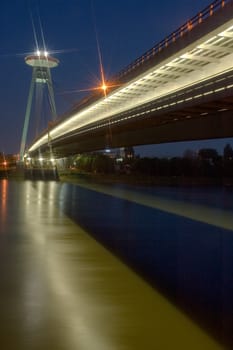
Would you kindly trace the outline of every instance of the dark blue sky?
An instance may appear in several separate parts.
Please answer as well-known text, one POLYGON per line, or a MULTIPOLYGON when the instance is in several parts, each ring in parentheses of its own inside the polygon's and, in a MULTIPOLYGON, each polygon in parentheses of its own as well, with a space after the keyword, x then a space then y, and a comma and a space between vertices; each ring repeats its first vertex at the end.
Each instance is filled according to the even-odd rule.
MULTIPOLYGON (((164 1, 148 0, 141 1, 137 0, 39 0, 2 0, 0 8, 0 51, 1 73, 1 104, 0 127, 0 149, 7 153, 15 153, 19 151, 20 142, 31 76, 31 70, 24 62, 24 54, 35 51, 35 43, 30 16, 31 11, 39 36, 38 7, 46 43, 49 50, 69 50, 74 49, 74 51, 55 55, 60 61, 60 66, 52 71, 58 115, 69 110, 73 103, 82 97, 81 93, 63 94, 63 92, 75 89, 86 89, 96 85, 100 75, 95 33, 95 21, 103 58, 103 62, 107 76, 109 77, 131 62, 204 8, 210 4, 210 0, 168 0, 164 1)), ((179 143, 175 145, 160 145, 142 148, 141 154, 160 155, 166 155, 182 154, 185 148, 216 147, 221 151, 227 140, 192 143, 179 143)))

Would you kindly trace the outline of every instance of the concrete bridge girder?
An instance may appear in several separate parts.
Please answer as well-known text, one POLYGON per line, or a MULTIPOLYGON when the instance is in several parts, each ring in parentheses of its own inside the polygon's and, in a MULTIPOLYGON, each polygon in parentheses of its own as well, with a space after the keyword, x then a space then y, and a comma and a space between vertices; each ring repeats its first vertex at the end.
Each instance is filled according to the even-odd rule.
MULTIPOLYGON (((50 131, 52 148, 59 152, 70 152, 75 153, 105 148, 107 135, 110 131, 113 136, 112 146, 117 147, 129 144, 134 145, 189 140, 175 128, 178 124, 185 129, 191 140, 195 139, 194 133, 198 139, 207 138, 229 137, 233 136, 232 127, 227 116, 232 106, 231 102, 228 98, 233 96, 233 36, 230 28, 233 27, 233 4, 231 3, 214 16, 209 18, 160 53, 130 74, 125 85, 113 91, 106 99, 94 100, 93 104, 84 105, 72 111, 70 118, 63 121, 71 127, 63 132, 62 123, 50 131), (225 127, 214 130, 197 120, 209 120, 209 114, 217 124, 218 118, 223 119, 223 124, 229 125, 227 131, 225 127), (79 121, 82 113, 86 113, 81 123, 76 122, 75 115, 79 121), (193 123, 193 136, 188 131, 193 123), (225 42, 223 38, 232 39, 231 43, 225 42), (197 132, 198 127, 207 132, 197 132), (174 126, 174 132, 169 128, 174 126), (90 120, 88 125, 85 121, 90 120)), ((46 149, 46 135, 41 145, 41 149, 46 149)))

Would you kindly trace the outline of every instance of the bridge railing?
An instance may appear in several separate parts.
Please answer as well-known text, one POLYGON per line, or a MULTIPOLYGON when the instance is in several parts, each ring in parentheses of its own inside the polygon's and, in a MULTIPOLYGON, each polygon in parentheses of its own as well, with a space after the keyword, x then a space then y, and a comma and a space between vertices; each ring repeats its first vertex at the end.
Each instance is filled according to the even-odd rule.
POLYGON ((118 72, 116 76, 114 76, 114 80, 119 80, 135 69, 142 65, 147 61, 166 48, 184 35, 189 32, 195 27, 201 24, 205 20, 221 9, 227 4, 233 2, 233 0, 216 0, 208 6, 202 11, 197 14, 164 39, 135 60, 125 68, 118 72))

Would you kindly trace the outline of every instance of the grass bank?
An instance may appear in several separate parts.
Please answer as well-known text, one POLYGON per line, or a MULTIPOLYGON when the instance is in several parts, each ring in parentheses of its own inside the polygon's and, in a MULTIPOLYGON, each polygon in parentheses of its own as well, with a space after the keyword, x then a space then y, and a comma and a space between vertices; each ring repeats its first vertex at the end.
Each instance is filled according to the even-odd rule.
POLYGON ((233 186, 233 178, 221 178, 199 177, 169 176, 158 177, 154 176, 147 176, 140 174, 119 174, 81 173, 73 171, 69 171, 65 172, 61 172, 59 175, 61 181, 68 182, 88 182, 104 184, 123 184, 139 186, 233 186))

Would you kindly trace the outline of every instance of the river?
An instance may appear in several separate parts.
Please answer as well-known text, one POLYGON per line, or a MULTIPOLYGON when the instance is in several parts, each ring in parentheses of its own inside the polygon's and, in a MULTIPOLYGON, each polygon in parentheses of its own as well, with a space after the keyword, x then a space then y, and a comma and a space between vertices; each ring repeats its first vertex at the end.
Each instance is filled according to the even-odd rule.
MULTIPOLYGON (((212 339, 226 348, 233 348, 233 221, 232 217, 233 205, 232 189, 215 187, 203 188, 155 187, 137 187, 121 185, 104 186, 84 183, 76 184, 61 182, 21 182, 2 180, 0 184, 1 201, 0 205, 1 223, 0 221, 2 274, 10 273, 14 276, 12 261, 15 255, 20 267, 18 274, 26 275, 24 283, 28 283, 28 276, 33 279, 32 287, 37 295, 40 289, 32 276, 36 273, 40 280, 41 268, 38 255, 33 253, 35 245, 43 248, 42 256, 48 252, 52 244, 69 256, 69 269, 80 268, 80 253, 79 240, 81 231, 104 248, 123 265, 128 267, 144 283, 154 290, 207 334, 212 339), (69 220, 75 240, 70 242, 71 231, 64 222, 63 215, 69 220), (33 248, 29 253, 26 248, 28 241, 32 241, 33 235, 33 248), (28 257, 24 262, 24 249, 28 257), (68 243, 72 245, 71 250, 66 248, 68 243), (9 263, 9 270, 5 265, 9 263)), ((125 346, 118 344, 117 349, 136 349, 136 344, 131 338, 125 346)), ((146 333, 143 344, 138 342, 138 349, 151 338, 146 333)), ((96 255, 90 256, 93 264, 99 264, 96 255)), ((20 276, 17 276, 16 288, 21 288, 20 276)), ((46 293, 46 284, 44 280, 41 293, 46 293)), ((67 267, 58 261, 61 271, 67 267)), ((198 348, 208 349, 206 345, 201 346, 199 341, 198 348)), ((98 349, 90 345, 82 349, 98 349)), ((54 266, 53 277, 58 273, 54 266)), ((3 310, 6 304, 2 298, 3 310)), ((82 270, 83 277, 85 281, 85 271, 82 270)), ((126 280, 121 280, 122 284, 127 284, 126 280)), ((94 293, 101 293, 97 288, 94 293)), ((78 348, 66 346, 67 349, 78 348)), ((46 304, 44 309, 51 307, 46 304)), ((1 317, 6 317, 7 311, 1 317)), ((6 291, 11 287, 5 286, 6 291)), ((53 256, 53 249, 49 256, 53 256)), ((94 274, 90 278, 97 278, 94 274)), ((9 322, 7 330, 11 328, 9 322)), ((110 349, 115 347, 106 346, 110 349)), ((88 276, 90 271, 86 270, 88 276)))

